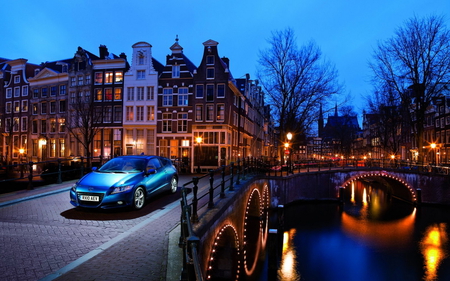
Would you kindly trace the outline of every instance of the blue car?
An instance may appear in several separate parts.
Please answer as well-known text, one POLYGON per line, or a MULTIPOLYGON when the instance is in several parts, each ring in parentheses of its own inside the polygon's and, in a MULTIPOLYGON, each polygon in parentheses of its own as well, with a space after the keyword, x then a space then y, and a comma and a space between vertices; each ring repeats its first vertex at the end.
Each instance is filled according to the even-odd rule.
POLYGON ((170 159, 158 156, 120 156, 110 160, 98 169, 93 168, 92 172, 86 175, 74 184, 70 191, 70 200, 71 204, 77 207, 110 209, 129 206, 135 209, 141 209, 149 197, 162 192, 176 193, 178 185, 178 176, 177 171, 170 159))

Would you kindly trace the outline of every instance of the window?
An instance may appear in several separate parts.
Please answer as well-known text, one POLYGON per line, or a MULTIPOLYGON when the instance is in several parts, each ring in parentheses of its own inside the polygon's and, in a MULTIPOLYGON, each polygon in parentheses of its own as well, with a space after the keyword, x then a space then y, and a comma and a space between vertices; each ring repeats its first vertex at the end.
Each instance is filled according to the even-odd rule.
POLYGON ((14 90, 14 97, 20 97, 20 87, 15 87, 14 90))
POLYGON ((10 118, 6 118, 5 121, 5 132, 10 132, 11 124, 11 120, 10 118))
POLYGON ((54 114, 56 111, 56 103, 55 101, 51 101, 50 104, 50 114, 54 114))
POLYGON ((38 105, 39 104, 35 103, 33 104, 32 105, 32 115, 37 115, 38 113, 38 105))
POLYGON ((42 104, 41 102, 41 114, 47 114, 47 103, 43 102, 42 104))
POLYGON ((136 121, 144 121, 144 107, 142 106, 137 106, 136 109, 136 121))
POLYGON ((223 104, 217 104, 217 121, 224 121, 225 117, 224 114, 225 116, 225 105, 223 104))
POLYGON ((137 100, 139 101, 144 100, 144 87, 137 87, 137 100))
POLYGON ((138 63, 139 65, 143 65, 144 63, 144 58, 145 58, 143 54, 141 53, 139 53, 138 56, 138 63))
POLYGON ((60 90, 59 94, 62 95, 66 95, 66 85, 60 85, 60 89, 58 90, 60 90))
POLYGON ((206 60, 206 64, 211 65, 215 64, 214 63, 214 56, 210 55, 208 56, 207 56, 206 60))
POLYGON ((115 83, 119 84, 123 83, 123 72, 121 71, 116 71, 115 74, 115 83))
POLYGON ((147 106, 147 121, 154 121, 155 119, 155 110, 154 106, 147 106))
POLYGON ((173 104, 173 89, 171 88, 164 88, 163 91, 163 106, 172 106, 173 104))
POLYGON ((118 123, 122 122, 122 117, 123 119, 122 112, 122 106, 114 106, 114 113, 113 111, 114 116, 113 117, 114 123, 118 123))
POLYGON ((57 87, 56 86, 52 86, 50 89, 50 96, 54 97, 55 95, 56 97, 57 91, 57 87))
POLYGON ((178 65, 173 65, 172 68, 172 78, 179 78, 180 76, 180 66, 178 65))
POLYGON ((162 116, 163 122, 162 127, 162 131, 165 132, 171 132, 172 130, 172 126, 171 113, 163 113, 162 116))
POLYGON ((152 86, 148 86, 147 89, 147 100, 154 100, 154 87, 152 86))
POLYGON ((95 75, 95 84, 103 84, 103 73, 101 72, 96 72, 95 75))
POLYGON ((48 88, 45 87, 41 89, 41 97, 45 97, 44 98, 48 96, 48 88))
POLYGON ((203 98, 204 92, 203 94, 204 90, 204 86, 202 85, 196 85, 196 98, 203 98))
POLYGON ((33 89, 33 98, 38 98, 39 96, 39 89, 37 88, 35 89, 33 89))
POLYGON ((11 113, 12 111, 12 102, 7 102, 6 105, 6 113, 11 113))
POLYGON ((13 130, 14 132, 18 132, 19 130, 19 119, 18 117, 14 117, 13 120, 13 130))
POLYGON ((106 72, 105 73, 105 84, 112 84, 113 82, 113 73, 112 71, 108 71, 106 72))
POLYGON ((187 124, 188 114, 186 113, 179 113, 178 116, 178 132, 187 132, 187 124))
POLYGON ((22 96, 28 96, 28 86, 23 86, 22 89, 22 96))
POLYGON ((59 153, 58 157, 65 157, 65 141, 62 137, 60 140, 59 138, 59 153))
POLYGON ((76 77, 71 77, 71 85, 72 87, 76 86, 76 77))
POLYGON ((65 113, 66 111, 66 101, 64 100, 60 100, 59 103, 59 112, 61 113, 65 113))
POLYGON ((104 107, 103 118, 103 122, 106 123, 111 123, 112 115, 112 107, 110 106, 106 106, 104 107))
POLYGON ((12 89, 10 88, 9 87, 6 91, 6 98, 11 98, 12 96, 12 89))
POLYGON ((127 100, 129 101, 133 101, 134 99, 134 88, 132 87, 128 87, 127 90, 127 100))
POLYGON ((20 112, 20 102, 18 101, 14 101, 14 113, 16 113, 20 112))
POLYGON ((32 123, 32 134, 37 134, 38 132, 38 120, 33 120, 32 123))
POLYGON ((126 109, 126 121, 133 121, 134 119, 134 114, 133 107, 131 106, 127 106, 126 109))
POLYGON ((122 88, 115 88, 114 91, 114 100, 122 100, 122 88))
POLYGON ((14 77, 14 82, 15 84, 20 83, 20 77, 21 76, 17 75, 15 76, 14 77))
POLYGON ((145 79, 145 70, 138 70, 137 73, 137 79, 145 79))
POLYGON ((203 106, 201 105, 196 105, 195 112, 195 120, 198 121, 202 121, 203 119, 203 106))
POLYGON ((112 89, 110 88, 106 88, 105 91, 105 101, 111 101, 113 100, 112 89))
POLYGON ((84 81, 83 82, 84 78, 83 80, 84 77, 81 75, 79 76, 78 77, 78 86, 82 86, 84 81))
POLYGON ((91 77, 89 74, 85 76, 86 85, 90 85, 91 83, 91 77))
POLYGON ((24 112, 28 112, 28 100, 22 100, 21 103, 22 103, 21 107, 21 111, 24 112))
POLYGON ((47 120, 41 120, 41 133, 47 133, 47 120))
POLYGON ((209 104, 207 105, 206 106, 206 121, 213 121, 214 119, 214 105, 210 104, 209 104))
POLYGON ((217 85, 217 97, 220 98, 224 98, 225 96, 225 86, 224 84, 221 84, 217 85))
POLYGON ((188 106, 188 88, 179 88, 178 93, 178 106, 188 106))
POLYGON ((55 133, 56 131, 56 121, 55 119, 51 119, 50 122, 50 133, 55 133))
POLYGON ((206 91, 206 100, 209 101, 213 101, 214 99, 214 85, 210 84, 208 86, 207 84, 206 91))
POLYGON ((95 89, 95 101, 102 101, 103 97, 103 94, 102 89, 95 89))
POLYGON ((209 79, 214 79, 214 68, 207 68, 206 78, 209 79))

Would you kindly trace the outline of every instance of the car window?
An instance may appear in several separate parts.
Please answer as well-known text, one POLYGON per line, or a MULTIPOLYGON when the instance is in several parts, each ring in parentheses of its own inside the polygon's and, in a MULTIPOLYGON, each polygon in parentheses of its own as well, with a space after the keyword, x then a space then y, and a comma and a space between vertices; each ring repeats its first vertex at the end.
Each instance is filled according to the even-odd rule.
POLYGON ((155 158, 151 158, 153 159, 150 159, 147 165, 147 168, 154 169, 159 169, 161 167, 161 163, 160 163, 159 159, 155 158))

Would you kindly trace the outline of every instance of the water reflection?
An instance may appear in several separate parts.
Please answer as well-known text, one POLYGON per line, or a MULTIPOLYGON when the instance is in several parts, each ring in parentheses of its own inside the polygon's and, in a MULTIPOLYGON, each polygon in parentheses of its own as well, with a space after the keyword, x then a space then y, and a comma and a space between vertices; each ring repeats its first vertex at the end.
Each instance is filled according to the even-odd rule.
MULTIPOLYGON (((320 204, 311 202, 290 206, 285 213, 285 230, 281 257, 276 275, 280 281, 295 280, 342 280, 353 281, 423 280, 427 281, 450 280, 449 237, 449 228, 446 223, 450 220, 450 212, 446 209, 434 208, 430 206, 423 206, 417 209, 412 205, 397 200, 389 193, 389 189, 370 183, 354 182, 345 191, 347 200, 341 208, 336 204, 320 204)), ((267 281, 271 279, 260 279, 267 281)))
POLYGON ((300 280, 300 276, 297 272, 297 256, 293 238, 295 237, 296 231, 295 229, 291 229, 287 232, 284 232, 283 237, 282 258, 278 272, 278 280, 283 281, 296 281, 300 280))
POLYGON ((420 243, 421 252, 424 258, 425 275, 423 279, 427 281, 433 281, 438 279, 437 271, 441 263, 447 256, 446 247, 448 240, 445 223, 439 223, 428 227, 420 243))

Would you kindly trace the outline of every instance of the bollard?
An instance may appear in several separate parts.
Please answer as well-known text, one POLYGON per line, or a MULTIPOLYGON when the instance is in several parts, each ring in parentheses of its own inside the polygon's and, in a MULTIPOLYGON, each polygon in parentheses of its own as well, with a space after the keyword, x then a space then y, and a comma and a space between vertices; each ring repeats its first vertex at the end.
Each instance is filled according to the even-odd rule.
POLYGON ((62 183, 62 177, 61 172, 62 174, 61 167, 61 159, 56 160, 58 161, 58 175, 57 182, 58 184, 62 183))
POLYGON ((31 160, 29 163, 29 169, 28 182, 28 186, 27 188, 28 190, 32 190, 33 188, 32 179, 33 181, 33 163, 31 160))
POLYGON ((198 222, 198 215, 197 211, 198 199, 197 197, 198 187, 199 178, 198 177, 194 177, 193 180, 193 185, 194 183, 193 190, 192 209, 193 209, 192 212, 191 221, 194 223, 198 222))
POLYGON ((222 178, 221 181, 221 189, 220 196, 221 198, 225 198, 225 165, 222 165, 222 169, 221 174, 222 178))
POLYGON ((214 207, 214 203, 213 199, 214 195, 214 172, 211 168, 211 170, 209 170, 210 177, 209 181, 210 180, 209 197, 208 208, 212 208, 214 207))
POLYGON ((234 191, 233 182, 233 174, 234 166, 234 162, 231 162, 230 165, 230 172, 231 170, 230 177, 230 185, 229 189, 230 191, 234 191))

